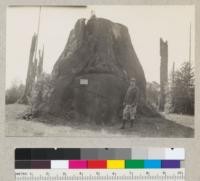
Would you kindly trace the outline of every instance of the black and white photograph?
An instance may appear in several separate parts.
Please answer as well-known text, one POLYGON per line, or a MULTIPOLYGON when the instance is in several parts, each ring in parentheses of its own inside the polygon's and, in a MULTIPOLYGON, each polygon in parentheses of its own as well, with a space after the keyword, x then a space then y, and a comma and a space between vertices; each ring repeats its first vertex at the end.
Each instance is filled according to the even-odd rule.
POLYGON ((5 129, 6 136, 32 137, 47 137, 51 136, 66 137, 136 137, 179 138, 193 138, 195 127, 195 112, 194 107, 195 101, 195 6, 189 5, 109 5, 67 6, 59 7, 37 6, 29 7, 11 6, 7 8, 6 23, 6 54, 5 129))

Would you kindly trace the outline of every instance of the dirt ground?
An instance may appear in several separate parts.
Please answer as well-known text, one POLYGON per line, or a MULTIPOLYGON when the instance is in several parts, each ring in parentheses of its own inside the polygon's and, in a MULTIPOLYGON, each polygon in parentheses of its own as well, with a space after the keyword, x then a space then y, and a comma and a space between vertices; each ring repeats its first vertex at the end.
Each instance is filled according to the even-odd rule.
POLYGON ((39 118, 35 118, 29 121, 19 118, 19 115, 23 113, 27 108, 27 106, 18 104, 12 104, 10 105, 6 105, 6 124, 5 132, 6 136, 23 136, 21 137, 33 136, 37 137, 44 136, 53 136, 76 137, 80 136, 91 137, 114 137, 112 136, 125 137, 169 137, 173 138, 178 137, 194 137, 194 117, 190 116, 171 114, 163 114, 163 118, 155 118, 139 117, 135 122, 133 128, 129 128, 130 123, 126 125, 128 127, 123 130, 120 129, 121 123, 114 124, 116 125, 104 126, 92 125, 88 123, 81 124, 77 122, 67 122, 63 119, 51 117, 45 119, 39 118))

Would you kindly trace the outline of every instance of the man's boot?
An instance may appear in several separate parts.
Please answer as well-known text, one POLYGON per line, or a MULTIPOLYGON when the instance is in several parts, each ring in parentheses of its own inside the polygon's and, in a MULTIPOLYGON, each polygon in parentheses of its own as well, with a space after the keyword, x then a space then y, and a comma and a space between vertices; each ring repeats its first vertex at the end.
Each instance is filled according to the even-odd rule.
POLYGON ((134 119, 131 119, 131 125, 130 125, 132 129, 133 125, 134 119))
POLYGON ((121 128, 119 129, 124 129, 125 127, 126 121, 127 120, 123 119, 123 123, 121 128))

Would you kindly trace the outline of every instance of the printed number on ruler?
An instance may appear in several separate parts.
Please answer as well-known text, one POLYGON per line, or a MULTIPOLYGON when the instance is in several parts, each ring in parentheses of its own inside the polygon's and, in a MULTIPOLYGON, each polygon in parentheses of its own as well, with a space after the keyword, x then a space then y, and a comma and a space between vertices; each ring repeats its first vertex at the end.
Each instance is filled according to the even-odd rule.
POLYGON ((185 171, 182 167, 181 169, 161 169, 163 170, 155 169, 121 169, 109 169, 111 170, 106 169, 100 170, 96 169, 78 170, 70 170, 58 169, 52 170, 48 169, 36 170, 30 169, 32 170, 26 169, 16 169, 15 172, 16 181, 76 181, 82 180, 89 181, 96 181, 94 180, 105 181, 113 180, 122 181, 132 181, 130 180, 137 181, 185 181, 185 171))

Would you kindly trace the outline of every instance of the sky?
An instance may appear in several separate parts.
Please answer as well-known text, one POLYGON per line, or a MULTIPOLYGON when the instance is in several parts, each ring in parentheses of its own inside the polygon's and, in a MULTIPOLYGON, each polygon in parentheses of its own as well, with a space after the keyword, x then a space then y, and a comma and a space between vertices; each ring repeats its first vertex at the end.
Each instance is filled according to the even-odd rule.
MULTIPOLYGON (((191 41, 192 49, 192 62, 194 66, 195 28, 195 10, 194 6, 174 6, 157 6, 159 5, 151 6, 115 6, 103 6, 99 5, 97 6, 89 6, 80 8, 64 7, 41 7, 40 26, 38 48, 41 49, 44 45, 44 72, 51 73, 53 66, 64 48, 68 39, 69 33, 79 18, 84 18, 88 19, 91 15, 91 11, 93 10, 97 17, 101 17, 109 19, 114 22, 120 23, 128 27, 129 32, 133 46, 145 73, 146 80, 149 82, 155 81, 160 82, 160 37, 168 41, 168 63, 169 74, 174 61, 177 70, 183 62, 189 60, 189 28, 191 23, 192 35, 191 41)), ((33 33, 37 32, 39 11, 39 7, 10 7, 7 9, 6 44, 6 88, 9 88, 12 84, 25 83, 27 71, 31 41, 33 33)))

